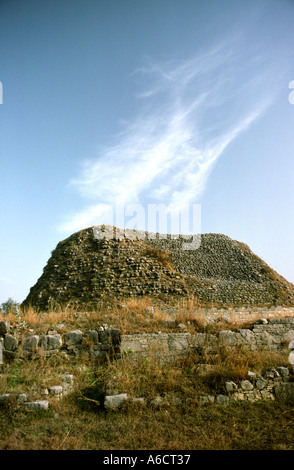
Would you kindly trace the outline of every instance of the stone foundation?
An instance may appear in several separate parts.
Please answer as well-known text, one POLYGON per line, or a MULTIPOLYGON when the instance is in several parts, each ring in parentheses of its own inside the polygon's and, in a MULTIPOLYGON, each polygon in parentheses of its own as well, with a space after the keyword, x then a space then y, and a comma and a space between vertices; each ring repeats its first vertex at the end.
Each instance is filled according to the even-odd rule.
POLYGON ((230 319, 227 320, 228 327, 217 334, 179 332, 163 333, 159 332, 138 334, 121 334, 119 329, 99 325, 95 328, 86 331, 74 330, 62 334, 56 330, 44 335, 34 334, 23 336, 13 329, 8 321, 0 321, 0 356, 2 360, 19 357, 32 358, 39 356, 47 357, 56 354, 62 354, 71 357, 77 357, 85 355, 93 359, 104 359, 108 353, 132 356, 134 360, 155 356, 165 363, 171 362, 180 356, 188 353, 191 349, 198 350, 216 347, 220 342, 232 347, 243 345, 247 350, 266 349, 276 351, 283 351, 294 338, 294 317, 287 318, 263 318, 255 322, 250 328, 230 329, 230 319))
MULTIPOLYGON (((262 376, 252 373, 248 373, 248 378, 237 384, 231 381, 226 382, 224 394, 202 396, 198 397, 199 403, 215 403, 224 404, 239 401, 247 401, 254 402, 262 400, 275 400, 283 402, 292 403, 294 394, 294 382, 288 379, 293 372, 294 362, 290 350, 294 348, 294 318, 263 318, 257 321, 249 328, 243 328, 235 330, 229 328, 221 330, 218 334, 178 332, 164 333, 122 334, 118 329, 100 325, 93 329, 84 331, 78 330, 68 331, 62 334, 54 331, 44 335, 32 334, 20 337, 7 321, 0 321, 0 357, 4 360, 27 359, 32 360, 41 357, 46 358, 56 354, 69 360, 72 358, 89 359, 93 361, 103 361, 107 356, 118 359, 127 358, 132 364, 142 360, 157 361, 163 365, 170 364, 178 358, 186 355, 191 351, 201 354, 207 350, 212 351, 217 350, 221 344, 232 348, 243 346, 249 351, 260 350, 274 351, 284 353, 289 352, 289 367, 281 367, 268 371, 262 376)), ((62 394, 62 386, 56 386, 49 393, 54 396, 62 394)), ((27 404, 30 409, 39 409, 47 404, 27 404)), ((117 403, 110 393, 108 389, 108 403, 117 403)), ((1 404, 8 398, 9 394, 0 395, 1 404)), ((165 403, 165 397, 160 397, 159 404, 165 403)), ((139 400, 138 396, 131 399, 139 400)), ((125 402, 128 398, 124 396, 125 402)))

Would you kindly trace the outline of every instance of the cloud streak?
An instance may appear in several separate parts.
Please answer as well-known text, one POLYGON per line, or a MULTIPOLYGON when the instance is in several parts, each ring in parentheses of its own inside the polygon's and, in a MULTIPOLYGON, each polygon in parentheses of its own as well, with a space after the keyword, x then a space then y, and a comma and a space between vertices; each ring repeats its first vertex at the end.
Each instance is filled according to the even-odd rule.
POLYGON ((100 151, 96 158, 85 163, 80 176, 70 183, 87 203, 85 209, 73 215, 61 225, 61 230, 70 232, 101 223, 112 223, 110 209, 118 201, 122 204, 138 204, 163 203, 172 211, 174 207, 198 202, 205 189, 209 176, 216 162, 229 144, 250 126, 263 112, 270 103, 265 93, 259 93, 262 84, 261 73, 256 71, 256 64, 248 62, 245 67, 240 65, 240 52, 224 44, 201 53, 191 60, 161 64, 151 63, 135 71, 132 78, 140 77, 140 83, 146 82, 146 86, 137 93, 138 114, 125 124, 122 131, 109 146, 100 151), (249 78, 245 83, 240 81, 240 77, 245 72, 249 78))

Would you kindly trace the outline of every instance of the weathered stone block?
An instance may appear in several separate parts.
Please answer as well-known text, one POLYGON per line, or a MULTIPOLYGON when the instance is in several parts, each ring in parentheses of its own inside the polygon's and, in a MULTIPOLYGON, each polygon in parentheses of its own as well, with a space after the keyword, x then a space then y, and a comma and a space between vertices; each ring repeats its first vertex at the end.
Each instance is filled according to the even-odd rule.
POLYGON ((240 331, 240 335, 242 339, 243 342, 248 343, 252 345, 253 343, 255 346, 256 342, 255 336, 253 332, 254 331, 252 331, 248 329, 241 329, 240 331))
POLYGON ((60 380, 65 383, 69 384, 73 384, 74 380, 74 376, 71 374, 64 374, 64 375, 60 377, 60 380))
POLYGON ((234 401, 243 401, 245 400, 245 396, 243 392, 238 392, 240 391, 233 393, 231 396, 231 400, 234 401))
POLYGON ((104 403, 104 405, 105 409, 110 410, 114 410, 119 408, 127 401, 128 397, 129 396, 125 393, 121 393, 123 394, 105 396, 104 403))
POLYGON ((47 410, 49 407, 49 402, 46 400, 39 400, 32 402, 28 402, 24 403, 25 408, 36 411, 43 410, 47 410))
POLYGON ((249 391, 253 389, 254 387, 252 383, 248 380, 243 380, 240 385, 241 385, 242 390, 247 391, 249 391))
POLYGON ((216 397, 216 403, 221 404, 228 404, 229 402, 229 397, 225 395, 221 394, 218 394, 216 397))
POLYGON ((261 331, 256 336, 256 340, 259 345, 265 347, 272 348, 275 344, 281 342, 278 340, 272 335, 270 334, 266 331, 261 331))
POLYGON ((120 330, 117 328, 113 328, 102 331, 100 334, 100 341, 105 344, 110 345, 116 345, 119 343, 120 339, 120 330))
POLYGON ((64 340, 67 346, 76 346, 81 344, 82 342, 82 335, 83 337, 82 331, 78 330, 74 330, 74 331, 69 332, 64 335, 64 340))
POLYGON ((261 378, 258 378, 256 381, 256 387, 259 391, 260 390, 264 389, 267 385, 267 381, 261 378))
POLYGON ((17 338, 12 335, 8 334, 5 337, 4 342, 4 346, 5 350, 10 351, 16 351, 16 350, 18 346, 18 342, 17 338))
POLYGON ((190 335, 189 338, 190 347, 196 348, 197 349, 201 349, 209 347, 213 347, 216 344, 217 338, 215 335, 203 333, 195 333, 197 334, 190 335))
POLYGON ((55 385, 57 386, 51 386, 49 389, 49 393, 52 395, 57 396, 61 396, 63 392, 63 387, 61 386, 55 385))
POLYGON ((95 349, 95 347, 94 347, 90 354, 91 354, 91 357, 96 360, 100 360, 106 357, 106 351, 99 349, 95 349))
POLYGON ((219 337, 220 341, 224 343, 229 346, 232 346, 238 344, 237 338, 235 333, 230 330, 223 330, 219 332, 219 337))
POLYGON ((36 352, 39 342, 39 336, 37 335, 26 337, 23 343, 23 349, 27 352, 31 353, 36 352))
POLYGON ((280 366, 282 367, 277 367, 277 372, 281 375, 279 376, 286 377, 289 375, 289 369, 286 367, 284 367, 280 366))
POLYGON ((62 345, 62 340, 61 335, 57 334, 52 334, 54 335, 45 335, 41 337, 40 342, 40 346, 46 351, 56 350, 60 348, 62 345))
POLYGON ((94 345, 97 345, 99 342, 99 335, 97 330, 88 330, 87 332, 86 330, 85 336, 88 340, 88 341, 94 345))
POLYGON ((135 334, 133 338, 132 335, 122 335, 121 340, 121 351, 124 352, 132 351, 136 352, 140 352, 145 350, 146 348, 140 340, 140 336, 139 335, 137 339, 135 334))
POLYGON ((294 329, 290 330, 287 330, 287 328, 282 336, 281 334, 281 342, 283 343, 287 343, 287 342, 291 343, 293 340, 293 345, 294 343, 294 329))
POLYGON ((237 390, 237 385, 232 381, 227 381, 229 382, 225 382, 225 386, 226 390, 228 393, 233 392, 237 390))
POLYGON ((4 335, 8 333, 10 330, 10 322, 8 321, 0 321, 0 335, 4 335))
POLYGON ((257 401, 261 398, 260 392, 256 390, 251 390, 253 391, 249 391, 244 395, 246 396, 246 400, 253 403, 257 401))
POLYGON ((175 351, 179 352, 179 351, 183 352, 187 352, 189 348, 189 344, 188 335, 179 333, 169 337, 168 343, 170 351, 175 351))
POLYGON ((204 396, 199 396, 199 403, 202 404, 210 404, 215 402, 215 397, 210 395, 202 395, 204 396))

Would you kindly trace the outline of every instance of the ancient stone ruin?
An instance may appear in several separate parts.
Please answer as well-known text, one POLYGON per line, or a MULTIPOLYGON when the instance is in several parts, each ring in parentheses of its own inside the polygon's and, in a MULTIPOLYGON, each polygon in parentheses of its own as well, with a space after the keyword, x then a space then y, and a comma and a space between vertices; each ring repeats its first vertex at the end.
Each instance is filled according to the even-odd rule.
POLYGON ((21 307, 32 306, 44 311, 54 304, 65 306, 73 305, 77 308, 95 307, 100 301, 114 299, 147 295, 156 298, 170 299, 192 296, 197 298, 201 304, 210 303, 217 305, 294 305, 294 286, 288 282, 274 271, 245 245, 222 234, 204 234, 199 236, 199 247, 195 249, 185 249, 183 244, 188 245, 193 240, 183 236, 155 234, 133 230, 121 230, 111 226, 95 226, 80 231, 58 243, 36 284, 32 287, 21 307))
MULTIPOLYGON (((32 333, 28 336, 24 335, 8 321, 0 321, 0 345, 4 350, 5 360, 17 360, 57 357, 66 358, 68 364, 76 358, 83 360, 88 359, 95 364, 108 357, 133 363, 142 363, 142 361, 159 362, 162 366, 175 362, 178 358, 186 356, 194 349, 200 356, 205 352, 213 353, 223 346, 234 348, 243 346, 249 351, 263 350, 281 352, 290 351, 288 364, 265 370, 262 374, 248 371, 246 378, 238 382, 226 380, 221 394, 211 389, 210 394, 197 396, 200 404, 216 403, 224 404, 240 401, 254 402, 270 400, 276 400, 290 404, 294 402, 293 362, 291 354, 294 349, 294 327, 293 308, 287 308, 284 313, 290 316, 283 318, 263 318, 257 321, 250 327, 233 330, 229 329, 221 330, 218 334, 181 332, 138 334, 121 334, 120 329, 99 325, 87 331, 76 330, 53 332, 40 335, 32 333)), ((19 394, 16 400, 31 410, 48 409, 50 400, 64 396, 72 391, 74 379, 73 374, 67 374, 60 377, 60 383, 42 391, 46 399, 30 401, 26 393, 19 394)), ((108 410, 119 408, 125 401, 129 400, 145 404, 144 397, 128 397, 115 375, 105 385, 104 407, 108 410)), ((203 379, 213 371, 213 364, 198 363, 197 375, 203 379)), ((159 407, 170 403, 171 399, 181 399, 164 395, 151 400, 149 405, 159 407)), ((12 395, 9 391, 0 396, 0 405, 5 403, 12 395)), ((279 310, 274 310, 272 314, 277 314, 279 310)))

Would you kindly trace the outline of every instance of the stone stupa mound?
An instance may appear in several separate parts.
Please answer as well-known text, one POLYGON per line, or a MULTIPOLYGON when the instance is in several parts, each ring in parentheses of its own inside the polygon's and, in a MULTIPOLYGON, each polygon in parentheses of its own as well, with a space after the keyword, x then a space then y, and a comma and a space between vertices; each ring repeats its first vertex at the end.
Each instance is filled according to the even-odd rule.
POLYGON ((31 306, 45 311, 54 303, 62 306, 73 305, 78 308, 93 307, 103 300, 142 296, 167 299, 195 296, 201 304, 213 303, 217 305, 294 305, 294 286, 279 275, 250 250, 248 246, 221 234, 204 234, 198 236, 199 245, 198 249, 183 249, 183 243, 187 246, 190 240, 185 237, 155 234, 133 230, 123 230, 104 225, 85 229, 75 233, 58 243, 36 284, 31 289, 22 306, 31 306))

